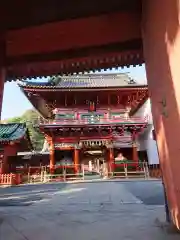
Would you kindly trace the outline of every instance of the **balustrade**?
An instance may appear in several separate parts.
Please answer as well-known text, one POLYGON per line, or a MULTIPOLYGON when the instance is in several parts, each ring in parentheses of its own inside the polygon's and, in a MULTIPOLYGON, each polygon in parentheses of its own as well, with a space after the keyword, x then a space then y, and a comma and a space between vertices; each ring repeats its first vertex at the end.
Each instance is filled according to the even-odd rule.
POLYGON ((13 185, 20 184, 21 182, 21 178, 20 174, 15 174, 9 173, 11 174, 0 174, 0 185, 13 185))
POLYGON ((83 119, 68 119, 68 118, 52 120, 40 119, 39 124, 50 124, 55 125, 53 124, 62 125, 81 125, 88 124, 86 125, 93 124, 106 124, 131 123, 148 123, 149 118, 148 116, 142 117, 128 117, 120 116, 122 117, 118 117, 112 118, 114 117, 105 118, 99 117, 101 118, 92 118, 88 117, 83 119))

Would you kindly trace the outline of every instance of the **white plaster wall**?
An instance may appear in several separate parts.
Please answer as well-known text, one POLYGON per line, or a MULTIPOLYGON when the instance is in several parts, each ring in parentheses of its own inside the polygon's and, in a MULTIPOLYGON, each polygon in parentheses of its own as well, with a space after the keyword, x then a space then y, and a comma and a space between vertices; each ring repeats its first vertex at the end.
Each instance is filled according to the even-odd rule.
POLYGON ((139 110, 138 110, 134 116, 137 117, 143 117, 141 118, 148 116, 148 127, 144 132, 139 138, 138 140, 139 144, 139 151, 143 151, 145 150, 147 151, 148 159, 149 164, 159 164, 159 159, 157 147, 156 141, 153 138, 152 130, 154 129, 153 124, 152 114, 151 109, 151 103, 149 98, 139 110))
POLYGON ((49 145, 46 139, 44 141, 43 147, 41 151, 42 152, 50 151, 49 150, 49 145))
POLYGON ((134 117, 143 117, 141 118, 148 116, 148 120, 149 124, 152 124, 153 123, 151 109, 151 102, 149 98, 141 107, 134 115, 134 117))
POLYGON ((147 152, 148 160, 149 164, 159 164, 159 159, 157 145, 156 141, 153 138, 152 130, 154 129, 153 125, 151 124, 150 124, 142 136, 138 139, 139 145, 139 151, 143 151, 146 150, 147 152))
POLYGON ((149 164, 159 164, 159 159, 157 147, 156 141, 152 139, 148 139, 147 142, 147 150, 148 160, 149 164))
POLYGON ((146 140, 142 139, 141 139, 137 141, 138 143, 138 147, 139 145, 138 150, 139 151, 145 151, 147 148, 146 140))
POLYGON ((159 157, 158 153, 157 144, 155 140, 153 139, 153 135, 152 131, 154 130, 154 126, 152 125, 150 125, 148 131, 147 135, 146 146, 148 158, 149 164, 159 164, 159 157))

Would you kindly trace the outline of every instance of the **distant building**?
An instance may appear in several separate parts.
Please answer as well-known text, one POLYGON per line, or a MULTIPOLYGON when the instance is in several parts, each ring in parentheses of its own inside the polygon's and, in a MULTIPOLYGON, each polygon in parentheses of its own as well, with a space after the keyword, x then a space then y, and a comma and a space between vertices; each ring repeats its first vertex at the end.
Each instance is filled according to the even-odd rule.
POLYGON ((49 144, 50 158, 50 172, 54 173, 57 165, 67 159, 75 164, 75 172, 79 171, 80 164, 87 162, 90 158, 93 163, 98 156, 92 152, 100 151, 99 158, 108 164, 108 166, 113 164, 119 153, 122 153, 125 158, 135 162, 147 160, 151 162, 155 161, 152 151, 152 145, 149 140, 152 129, 150 119, 149 121, 150 112, 145 110, 148 100, 148 89, 147 85, 139 85, 126 74, 87 74, 85 75, 79 75, 59 77, 58 81, 42 82, 23 81, 18 84, 23 92, 42 116, 39 126, 40 131, 43 133, 47 142, 44 146, 44 151, 46 151, 49 144), (87 154, 90 150, 91 155, 87 154), (144 150, 147 154, 143 155, 144 150))
POLYGON ((16 156, 19 151, 23 151, 32 150, 32 145, 30 140, 28 131, 25 124, 21 123, 11 123, 7 124, 0 124, 0 173, 3 174, 11 172, 11 166, 15 164, 11 160, 12 157, 16 156))

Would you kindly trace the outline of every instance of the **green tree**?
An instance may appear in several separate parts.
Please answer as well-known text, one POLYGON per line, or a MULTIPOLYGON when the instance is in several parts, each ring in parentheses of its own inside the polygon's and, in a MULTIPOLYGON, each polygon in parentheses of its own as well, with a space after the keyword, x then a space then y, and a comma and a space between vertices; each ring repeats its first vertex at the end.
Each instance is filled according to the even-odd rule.
POLYGON ((37 126, 38 126, 39 122, 40 114, 39 116, 38 112, 32 109, 28 110, 22 115, 22 122, 25 122, 29 131, 30 137, 33 145, 36 150, 41 150, 43 146, 44 141, 44 137, 43 134, 41 134, 37 126))
POLYGON ((27 128, 28 128, 31 140, 32 143, 35 150, 41 150, 43 146, 44 140, 44 136, 42 135, 38 129, 37 124, 38 126, 40 116, 38 112, 36 110, 30 109, 31 110, 27 110, 22 116, 18 117, 11 118, 6 121, 6 122, 11 123, 26 123, 27 128))
POLYGON ((14 117, 7 120, 1 122, 14 123, 22 123, 22 117, 14 117))

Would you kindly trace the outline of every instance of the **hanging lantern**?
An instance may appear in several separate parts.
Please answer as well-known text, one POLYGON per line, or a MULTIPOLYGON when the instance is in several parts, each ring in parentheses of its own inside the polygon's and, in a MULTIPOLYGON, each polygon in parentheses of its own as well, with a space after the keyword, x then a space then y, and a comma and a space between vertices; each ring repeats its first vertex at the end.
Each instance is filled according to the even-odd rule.
POLYGON ((94 110, 95 112, 95 103, 91 101, 89 103, 89 111, 93 112, 94 110))
POLYGON ((11 145, 14 145, 14 142, 12 141, 11 140, 9 144, 11 145))

